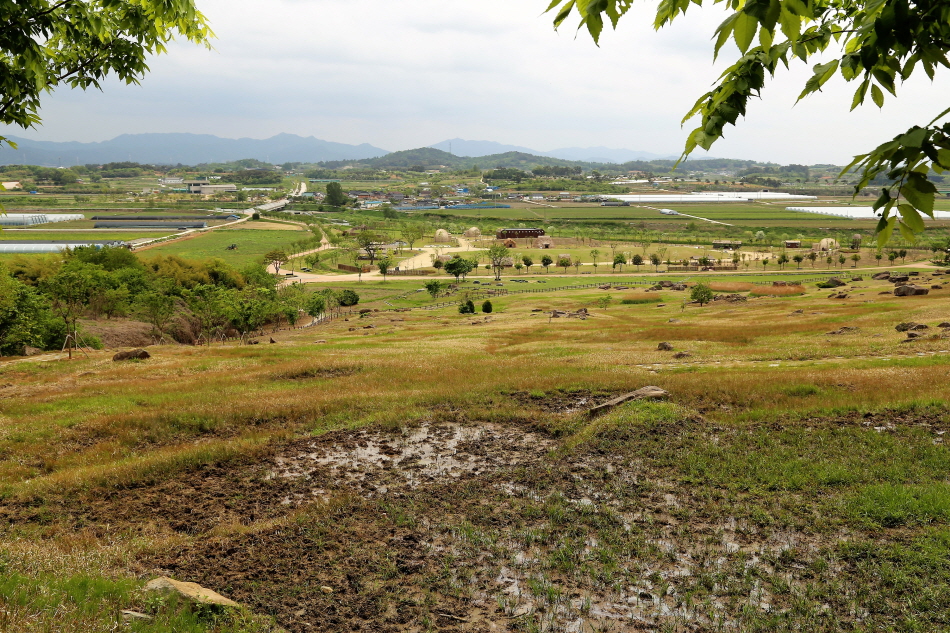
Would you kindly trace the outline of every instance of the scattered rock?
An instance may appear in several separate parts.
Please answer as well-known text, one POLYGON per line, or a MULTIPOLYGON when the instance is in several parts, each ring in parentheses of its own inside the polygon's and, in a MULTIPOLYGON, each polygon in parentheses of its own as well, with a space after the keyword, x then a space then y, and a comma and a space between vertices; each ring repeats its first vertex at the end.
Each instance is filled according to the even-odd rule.
POLYGON ((136 620, 140 621, 144 621, 153 620, 152 616, 137 611, 131 610, 123 610, 120 612, 124 620, 131 621, 136 620))
POLYGON ((925 324, 916 324, 911 327, 907 329, 909 330, 916 331, 926 330, 930 327, 925 324))
POLYGON ((319 340, 315 341, 315 344, 326 344, 327 342, 327 340, 319 340))
POLYGON ((666 304, 662 303, 659 304, 658 303, 656 307, 660 308, 662 307, 666 307, 666 304))
POLYGON ((24 356, 33 356, 38 355, 43 353, 43 349, 36 348, 25 344, 24 349, 24 356))
POLYGON ((676 291, 682 291, 686 290, 687 286, 686 285, 681 283, 676 283, 678 284, 673 284, 672 289, 676 291))
POLYGON ((950 322, 945 322, 947 321, 943 322, 942 322, 937 325, 938 328, 950 328, 950 322))
POLYGON ((863 281, 863 277, 861 276, 854 276, 856 277, 852 277, 851 280, 853 282, 859 282, 863 281))
POLYGON ((359 314, 362 316, 363 315, 369 314, 373 312, 373 310, 368 308, 364 308, 359 310, 359 314))
POLYGON ((691 357, 692 355, 690 352, 686 351, 682 351, 675 353, 673 356, 674 359, 679 359, 691 357))
POLYGON ((922 337, 923 335, 917 332, 907 332, 907 338, 910 339, 914 339, 922 337))
POLYGON ((732 303, 737 302, 743 302, 747 301, 747 297, 744 295, 736 293, 731 294, 715 295, 713 298, 714 301, 723 301, 732 303))
POLYGON ((602 414, 619 405, 632 400, 640 400, 644 399, 657 400, 663 400, 669 398, 669 393, 665 390, 656 386, 646 386, 635 391, 620 396, 588 410, 588 416, 593 417, 602 414))
POLYGON ((834 299, 844 299, 848 298, 848 294, 843 292, 839 293, 833 293, 827 298, 834 299))
POLYGON ((144 349, 137 349, 135 350, 119 352, 112 357, 114 362, 129 360, 144 360, 150 358, 150 354, 144 349))
POLYGON ((674 282, 667 280, 661 280, 658 285, 663 288, 670 288, 674 286, 674 282))
POLYGON ((350 327, 349 326, 348 331, 353 332, 351 331, 355 331, 356 328, 354 327, 350 327))
POLYGON ((861 328, 850 326, 843 326, 837 330, 826 333, 829 335, 839 335, 846 334, 858 331, 861 328))
POLYGON ((277 342, 271 336, 269 339, 269 343, 272 344, 276 344, 277 342))
POLYGON ((909 276, 919 276, 921 272, 917 271, 910 271, 906 274, 909 276))
POLYGON ((889 277, 889 281, 896 284, 909 281, 909 276, 905 274, 906 275, 897 275, 889 277))
POLYGON ((543 312, 543 309, 539 308, 534 308, 536 309, 532 309, 531 312, 543 312))
POLYGON ((783 287, 788 285, 790 284, 786 281, 773 281, 772 284, 773 287, 783 287))
POLYGON ((887 271, 883 271, 885 272, 880 272, 873 275, 872 278, 874 280, 886 280, 890 278, 890 273, 887 271))
POLYGON ((905 285, 900 285, 895 288, 893 292, 894 296, 906 296, 925 295, 929 294, 929 289, 919 286, 911 284, 907 284, 905 285))
POLYGON ((260 341, 256 339, 251 339, 246 343, 249 345, 256 345, 260 343, 260 341))
POLYGON ((795 315, 804 314, 804 310, 803 309, 799 309, 790 313, 791 315, 795 315))
POLYGON ((167 577, 159 577, 148 582, 145 586, 145 590, 166 593, 173 593, 190 601, 203 604, 237 607, 237 603, 211 590, 194 583, 177 581, 167 577))
POLYGON ((679 323, 682 321, 679 319, 675 318, 671 318, 667 321, 670 323, 679 323))
POLYGON ((931 289, 935 290, 939 290, 942 289, 942 286, 938 284, 935 284, 931 286, 931 289))
POLYGON ((333 593, 333 589, 331 587, 327 586, 321 586, 320 589, 322 593, 327 594, 331 594, 333 593))
POLYGON ((914 322, 902 322, 895 326, 895 330, 899 332, 903 332, 913 329, 917 324, 914 322))
POLYGON ((658 352, 659 351, 673 351, 673 346, 668 342, 660 342, 657 347, 658 352))
MULTIPOLYGON (((823 287, 838 287, 846 285, 846 283, 840 279, 833 276, 824 282, 825 286, 823 287)), ((773 282, 776 283, 778 282, 773 282)))
POLYGON ((377 326, 370 324, 372 325, 367 325, 363 326, 363 329, 375 329, 376 327, 377 326))

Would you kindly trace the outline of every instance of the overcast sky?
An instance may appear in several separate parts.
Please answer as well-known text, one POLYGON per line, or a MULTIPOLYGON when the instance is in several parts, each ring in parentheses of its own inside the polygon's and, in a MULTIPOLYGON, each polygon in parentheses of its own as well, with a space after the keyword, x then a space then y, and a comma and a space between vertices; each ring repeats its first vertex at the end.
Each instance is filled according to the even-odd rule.
MULTIPOLYGON (((217 35, 213 52, 184 42, 172 44, 169 54, 151 60, 151 70, 140 87, 108 82, 103 92, 58 91, 44 100, 43 125, 32 132, 9 127, 1 132, 45 141, 102 141, 127 132, 203 132, 225 137, 265 138, 283 132, 354 144, 366 142, 391 151, 428 145, 453 137, 521 145, 543 151, 572 146, 602 146, 676 155, 688 131, 679 125, 683 115, 736 55, 735 49, 726 51, 714 66, 710 37, 725 15, 720 7, 690 10, 692 15, 657 33, 651 27, 655 2, 637 4, 615 32, 605 32, 600 49, 570 24, 555 33, 544 0, 197 0, 217 35)), ((843 163, 915 124, 925 123, 947 106, 947 83, 932 85, 920 71, 882 111, 871 105, 848 114, 853 88, 838 77, 820 94, 793 104, 810 71, 801 66, 781 75, 750 108, 749 116, 715 145, 710 155, 790 163, 843 163)))

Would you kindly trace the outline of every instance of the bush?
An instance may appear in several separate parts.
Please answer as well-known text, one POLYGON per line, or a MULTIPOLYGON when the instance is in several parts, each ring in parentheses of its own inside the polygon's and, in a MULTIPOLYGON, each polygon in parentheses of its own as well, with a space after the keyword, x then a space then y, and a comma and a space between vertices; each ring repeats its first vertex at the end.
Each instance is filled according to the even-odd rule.
POLYGON ((475 314, 475 307, 473 301, 469 300, 459 305, 459 314, 475 314))
POLYGON ((359 302, 359 297, 357 293, 349 289, 347 289, 340 292, 337 297, 340 305, 345 307, 357 305, 359 302))
POLYGON ((493 309, 493 308, 492 304, 490 300, 485 300, 481 307, 483 313, 491 313, 493 309))

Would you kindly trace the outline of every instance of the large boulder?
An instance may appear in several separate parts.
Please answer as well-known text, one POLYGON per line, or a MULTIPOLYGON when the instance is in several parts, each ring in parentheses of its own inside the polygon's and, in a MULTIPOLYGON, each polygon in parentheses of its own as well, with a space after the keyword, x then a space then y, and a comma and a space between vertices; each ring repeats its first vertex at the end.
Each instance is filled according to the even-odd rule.
POLYGON ((673 346, 668 342, 662 342, 658 344, 657 349, 659 351, 673 351, 673 346))
POLYGON ((133 350, 120 352, 113 356, 113 361, 116 362, 130 360, 144 360, 150 358, 150 354, 144 349, 137 349, 133 350))
POLYGON ((148 582, 145 587, 146 591, 170 594, 174 594, 191 602, 210 605, 238 607, 239 604, 209 589, 202 587, 196 583, 177 581, 167 577, 159 577, 148 582))
POLYGON ((897 286, 894 290, 894 296, 903 296, 926 295, 929 293, 929 289, 919 286, 911 284, 897 286))
POLYGON ((872 278, 874 280, 886 280, 890 278, 890 273, 886 271, 882 272, 880 272, 873 275, 872 278))
POLYGON ((909 276, 905 274, 903 275, 893 275, 889 277, 889 281, 896 284, 899 283, 905 283, 909 281, 909 276))

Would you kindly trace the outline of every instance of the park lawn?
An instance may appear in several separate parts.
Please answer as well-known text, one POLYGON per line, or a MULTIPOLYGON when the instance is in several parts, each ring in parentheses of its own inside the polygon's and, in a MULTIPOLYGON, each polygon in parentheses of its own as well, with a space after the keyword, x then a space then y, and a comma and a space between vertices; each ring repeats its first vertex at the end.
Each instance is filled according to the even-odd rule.
POLYGON ((225 229, 202 232, 194 237, 162 244, 155 247, 137 251, 140 257, 146 259, 160 255, 176 255, 186 258, 196 259, 214 257, 236 266, 242 266, 249 263, 262 260, 264 254, 272 250, 288 248, 291 243, 308 237, 307 232, 291 230, 262 230, 246 228, 225 229), (237 250, 226 250, 230 244, 237 244, 237 250))
MULTIPOLYGON (((3 625, 11 630, 109 630, 123 627, 119 609, 132 608, 155 616, 154 623, 125 625, 131 630, 270 631, 265 614, 286 630, 424 630, 437 622, 459 631, 564 629, 623 630, 635 616, 656 629, 676 630, 686 614, 696 622, 730 622, 743 631, 940 630, 950 610, 950 521, 947 375, 949 342, 938 335, 907 344, 893 325, 907 319, 934 325, 946 317, 942 290, 923 297, 879 297, 885 282, 866 282, 844 301, 812 288, 804 296, 682 307, 678 292, 580 290, 493 298, 492 314, 459 315, 455 308, 354 314, 311 328, 266 333, 276 345, 150 346, 151 360, 118 365, 107 350, 65 362, 0 363, 0 474, 3 625), (144 597, 140 584, 158 572, 201 583, 248 607, 225 620, 144 597), (669 402, 633 402, 592 420, 584 413, 591 405, 647 384, 669 390, 669 402), (583 308, 591 314, 584 321, 532 311, 583 308), (381 469, 366 457, 384 451, 398 457, 381 469), (455 472, 430 465, 426 451, 441 455, 455 472), (619 304, 627 296, 660 298, 660 303, 619 304), (671 342, 674 352, 657 350, 660 341, 671 342), (859 329, 831 335, 844 325, 859 329)), ((412 287, 409 280, 364 283, 366 298, 412 287)))

